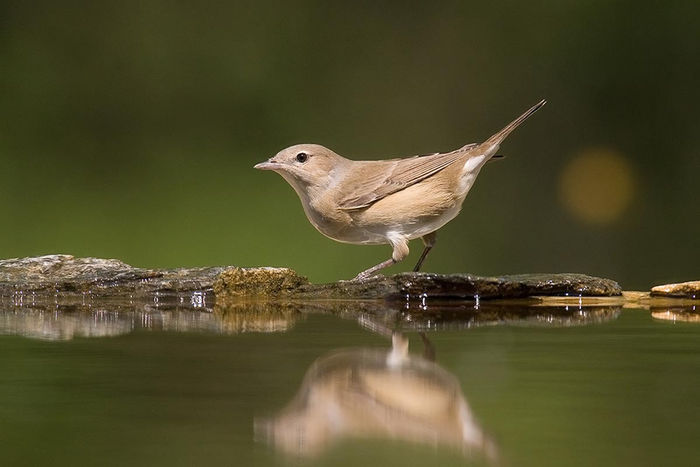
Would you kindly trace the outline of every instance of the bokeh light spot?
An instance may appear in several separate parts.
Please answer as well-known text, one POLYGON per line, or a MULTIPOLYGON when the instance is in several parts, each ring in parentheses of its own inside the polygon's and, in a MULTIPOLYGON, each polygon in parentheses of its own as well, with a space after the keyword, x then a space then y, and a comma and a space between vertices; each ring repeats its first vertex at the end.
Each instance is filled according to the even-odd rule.
POLYGON ((568 211, 579 220, 586 223, 602 225, 611 223, 620 218, 635 196, 635 179, 634 172, 626 157, 611 148, 605 147, 594 147, 585 149, 573 157, 564 168, 559 179, 560 199, 568 211))

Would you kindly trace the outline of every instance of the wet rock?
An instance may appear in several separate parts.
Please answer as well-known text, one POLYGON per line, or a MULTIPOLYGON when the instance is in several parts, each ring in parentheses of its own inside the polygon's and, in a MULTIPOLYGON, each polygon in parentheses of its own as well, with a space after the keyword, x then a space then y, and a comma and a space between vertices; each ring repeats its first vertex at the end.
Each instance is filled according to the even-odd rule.
POLYGON ((536 296, 616 296, 622 293, 621 287, 616 282, 609 279, 599 278, 581 274, 566 273, 558 274, 532 274, 510 275, 495 277, 482 277, 465 274, 455 274, 445 275, 424 273, 418 274, 407 273, 396 276, 401 286, 401 293, 416 296, 425 294, 430 297, 453 298, 518 298, 536 296))
POLYGON ((654 296, 677 297, 682 298, 690 298, 694 299, 700 297, 700 281, 691 281, 687 282, 661 285, 651 288, 651 295, 654 296))
POLYGON ((367 300, 382 299, 394 296, 400 293, 400 287, 394 276, 387 277, 380 275, 361 281, 342 281, 324 284, 307 284, 291 292, 290 296, 307 300, 320 299, 363 299, 367 300))
POLYGON ((143 269, 134 268, 118 260, 112 259, 84 258, 75 258, 70 255, 48 255, 46 256, 0 260, 0 283, 4 286, 21 284, 24 288, 36 290, 44 287, 63 288, 73 288, 80 284, 88 284, 98 279, 104 281, 122 281, 149 279, 157 276, 154 272, 143 269))
POLYGON ((136 268, 115 259, 83 258, 76 258, 70 255, 49 255, 40 257, 0 260, 0 295, 24 297, 52 294, 63 296, 85 294, 98 297, 164 294, 184 294, 211 291, 215 279, 225 268, 218 267, 200 268, 184 268, 165 270, 136 268))
POLYGON ((493 277, 484 277, 462 274, 404 273, 391 276, 377 276, 365 281, 342 281, 335 283, 317 285, 309 284, 292 291, 291 295, 301 298, 327 298, 370 299, 383 298, 391 300, 450 300, 512 298, 522 298, 536 296, 621 296, 621 288, 615 281, 579 274, 528 274, 493 277))
POLYGON ((623 304, 625 308, 635 308, 648 309, 653 312, 660 312, 664 310, 672 310, 690 313, 700 313, 698 306, 700 303, 700 297, 684 297, 660 295, 654 295, 649 292, 626 291, 622 293, 624 299, 623 304))
POLYGON ((249 268, 229 267, 220 273, 213 285, 217 297, 223 300, 229 300, 242 297, 267 297, 288 296, 301 287, 309 284, 308 278, 299 275, 293 270, 286 268, 273 268, 269 267, 249 268))
POLYGON ((115 259, 78 258, 68 255, 52 255, 40 257, 0 260, 0 296, 13 296, 20 300, 36 296, 85 297, 128 297, 132 299, 154 297, 155 301, 172 300, 185 305, 190 301, 195 309, 216 296, 217 301, 228 302, 246 299, 325 300, 354 299, 399 301, 472 300, 542 296, 619 296, 622 290, 615 281, 578 274, 535 274, 492 277, 482 277, 465 274, 405 273, 392 276, 379 276, 363 281, 342 281, 326 284, 313 284, 292 270, 284 268, 253 268, 223 267, 164 269, 135 268, 115 259))

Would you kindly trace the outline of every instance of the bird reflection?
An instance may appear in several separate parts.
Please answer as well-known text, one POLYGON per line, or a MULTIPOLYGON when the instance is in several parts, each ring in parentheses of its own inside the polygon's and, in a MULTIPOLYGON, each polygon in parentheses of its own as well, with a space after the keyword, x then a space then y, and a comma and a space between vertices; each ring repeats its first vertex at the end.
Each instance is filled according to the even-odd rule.
POLYGON ((496 458, 496 449, 474 418, 455 376, 431 360, 434 349, 423 335, 426 352, 423 357, 408 354, 408 339, 396 332, 392 337, 392 347, 388 350, 358 348, 334 352, 315 361, 307 372, 299 392, 286 408, 273 418, 255 420, 256 435, 285 453, 311 457, 320 453, 338 441, 351 438, 371 438, 390 439, 437 446, 451 446, 468 455, 480 452, 489 459, 496 458))

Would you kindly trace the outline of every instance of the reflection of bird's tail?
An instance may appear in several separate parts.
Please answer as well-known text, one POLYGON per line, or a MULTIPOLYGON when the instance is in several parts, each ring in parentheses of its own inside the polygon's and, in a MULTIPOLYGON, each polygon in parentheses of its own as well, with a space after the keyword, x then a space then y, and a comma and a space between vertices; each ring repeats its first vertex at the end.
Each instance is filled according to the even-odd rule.
POLYGON ((529 109, 501 130, 492 136, 481 145, 486 148, 494 147, 497 148, 504 139, 527 119, 543 106, 547 102, 544 99, 529 109))
POLYGON ((492 462, 496 462, 499 458, 498 447, 490 437, 484 433, 481 427, 475 420, 472 415, 470 410, 465 401, 461 401, 459 409, 459 415, 461 422, 463 448, 467 452, 471 453, 473 448, 479 451, 484 455, 486 459, 492 462))

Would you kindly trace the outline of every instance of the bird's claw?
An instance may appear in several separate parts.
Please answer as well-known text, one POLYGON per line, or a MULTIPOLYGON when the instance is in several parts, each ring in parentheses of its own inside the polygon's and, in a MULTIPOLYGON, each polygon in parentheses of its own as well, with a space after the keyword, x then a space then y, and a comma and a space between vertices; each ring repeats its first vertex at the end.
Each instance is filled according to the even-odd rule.
POLYGON ((363 282, 376 276, 375 275, 374 273, 361 272, 356 276, 352 279, 349 281, 354 282, 363 282))

